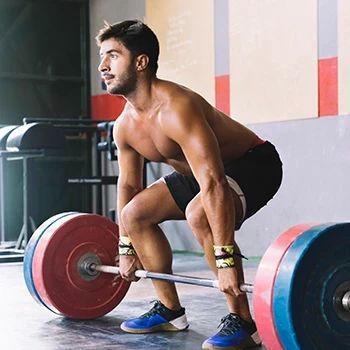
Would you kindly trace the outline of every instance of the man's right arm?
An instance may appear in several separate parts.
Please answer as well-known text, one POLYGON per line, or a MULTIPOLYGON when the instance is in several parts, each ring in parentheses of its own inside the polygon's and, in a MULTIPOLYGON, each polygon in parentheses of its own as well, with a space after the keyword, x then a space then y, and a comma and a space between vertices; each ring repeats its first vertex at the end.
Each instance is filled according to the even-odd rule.
POLYGON ((117 210, 120 233, 121 236, 127 235, 123 227, 121 219, 121 213, 124 207, 130 202, 133 197, 143 189, 143 168, 144 158, 131 147, 125 138, 127 134, 124 129, 123 131, 121 126, 116 124, 114 131, 114 139, 117 146, 118 154, 118 161, 119 171, 117 187, 117 210))
POLYGON ((136 195, 143 190, 142 179, 142 168, 143 160, 139 159, 134 152, 124 151, 118 151, 118 155, 119 171, 117 187, 117 206, 118 220, 120 228, 120 236, 128 235, 124 230, 121 218, 121 213, 123 209, 132 199, 136 195))
MULTIPOLYGON (((123 129, 119 123, 115 123, 114 134, 114 140, 117 146, 118 152, 118 158, 119 172, 117 188, 117 211, 119 227, 120 242, 130 245, 130 241, 128 239, 128 234, 125 229, 122 222, 121 215, 123 209, 132 199, 136 195, 143 190, 143 171, 144 158, 131 147, 126 138, 128 134, 126 130, 123 129)), ((142 265, 137 256, 138 255, 124 255, 118 254, 120 273, 123 278, 129 281, 135 281, 140 280, 134 274, 135 270, 143 269, 142 265)))

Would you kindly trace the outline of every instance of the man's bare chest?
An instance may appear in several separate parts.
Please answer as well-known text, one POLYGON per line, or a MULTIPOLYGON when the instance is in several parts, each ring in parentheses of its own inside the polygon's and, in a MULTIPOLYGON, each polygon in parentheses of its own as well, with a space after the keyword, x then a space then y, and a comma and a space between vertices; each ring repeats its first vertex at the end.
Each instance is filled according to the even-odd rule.
POLYGON ((172 160, 181 161, 185 160, 183 153, 180 146, 175 142, 165 135, 159 130, 155 128, 146 130, 144 127, 140 130, 133 130, 129 137, 130 138, 129 143, 138 153, 147 159, 154 162, 162 162, 167 163, 172 160))

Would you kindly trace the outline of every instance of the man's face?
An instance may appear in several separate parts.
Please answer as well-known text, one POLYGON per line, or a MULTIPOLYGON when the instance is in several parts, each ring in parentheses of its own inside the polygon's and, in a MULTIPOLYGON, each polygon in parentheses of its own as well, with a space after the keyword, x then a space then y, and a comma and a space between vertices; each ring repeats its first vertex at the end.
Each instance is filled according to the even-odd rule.
POLYGON ((137 75, 132 58, 130 53, 120 41, 113 39, 108 39, 101 44, 100 53, 101 62, 98 68, 101 73, 107 87, 107 91, 111 94, 127 96, 131 94, 135 91, 137 82, 137 75))

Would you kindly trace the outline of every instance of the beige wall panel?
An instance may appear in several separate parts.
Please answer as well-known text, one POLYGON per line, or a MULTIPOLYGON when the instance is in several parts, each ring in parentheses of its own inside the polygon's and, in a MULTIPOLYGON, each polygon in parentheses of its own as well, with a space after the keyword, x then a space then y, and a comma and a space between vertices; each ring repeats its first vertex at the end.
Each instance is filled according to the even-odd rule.
POLYGON ((158 76, 161 78, 174 81, 193 89, 204 97, 211 103, 215 104, 215 66, 214 27, 214 0, 146 0, 146 22, 153 29, 157 35, 160 43, 161 52, 160 56, 158 76))
POLYGON ((236 0, 230 2, 230 100, 232 117, 246 124, 253 123, 276 121, 317 117, 318 113, 317 22, 317 0, 236 0))
POLYGON ((338 0, 338 88, 339 104, 338 106, 339 114, 350 114, 350 0, 338 0))

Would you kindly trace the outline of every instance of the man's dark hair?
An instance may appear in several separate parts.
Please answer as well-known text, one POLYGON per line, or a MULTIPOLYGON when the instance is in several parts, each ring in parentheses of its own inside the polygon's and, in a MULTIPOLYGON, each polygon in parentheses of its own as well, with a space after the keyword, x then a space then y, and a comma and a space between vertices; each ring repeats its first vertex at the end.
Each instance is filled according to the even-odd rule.
POLYGON ((144 23, 138 20, 127 20, 111 24, 105 22, 105 27, 101 29, 96 37, 97 45, 101 46, 102 42, 107 40, 113 38, 121 42, 130 52, 133 60, 134 59, 141 54, 146 54, 149 58, 149 62, 148 66, 153 74, 156 74, 158 68, 159 44, 157 37, 153 31, 144 23))

